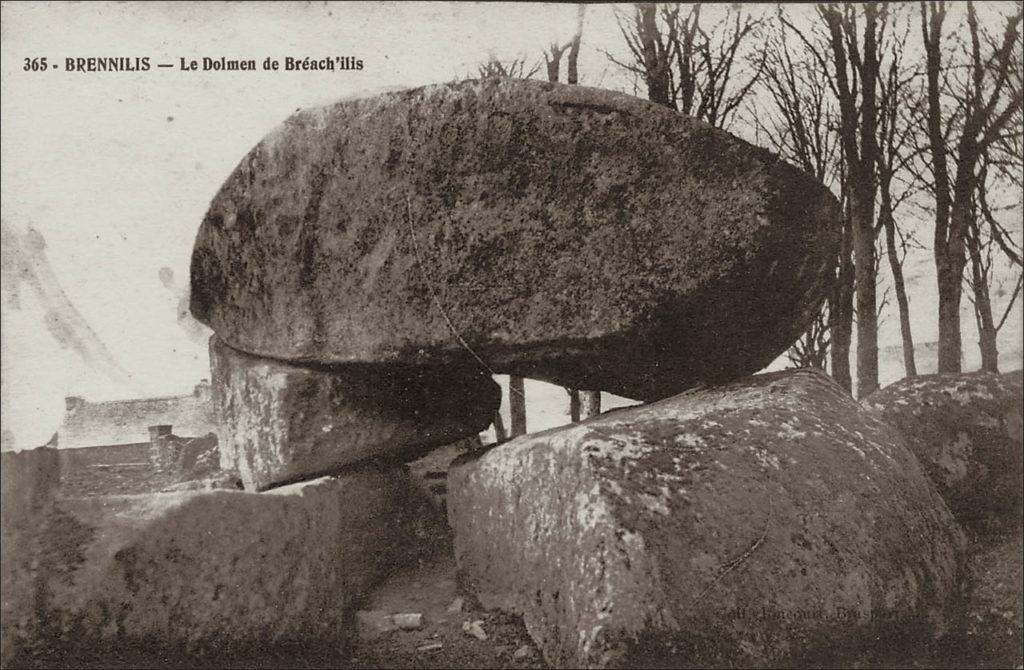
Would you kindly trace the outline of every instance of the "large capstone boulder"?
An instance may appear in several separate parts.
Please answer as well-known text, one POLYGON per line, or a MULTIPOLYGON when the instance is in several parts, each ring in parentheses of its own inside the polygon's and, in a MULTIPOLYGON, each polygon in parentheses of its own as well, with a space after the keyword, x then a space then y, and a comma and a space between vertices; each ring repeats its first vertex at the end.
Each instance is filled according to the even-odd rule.
POLYGON ((681 395, 649 405, 614 411, 580 424, 525 436, 456 462, 448 473, 448 506, 460 576, 486 607, 520 613, 549 664, 558 667, 741 667, 846 664, 874 655, 886 639, 898 639, 902 648, 942 633, 954 618, 966 540, 938 494, 896 432, 858 404, 822 372, 798 371, 755 376, 728 385, 681 395))
POLYGON ((245 157, 216 195, 199 229, 191 264, 191 311, 230 346, 255 355, 293 362, 340 363, 471 364, 576 388, 601 389, 631 398, 657 399, 703 382, 726 381, 760 370, 785 350, 812 319, 827 291, 839 245, 837 200, 819 183, 772 154, 701 122, 631 96, 590 88, 503 78, 432 86, 296 112, 245 157))
POLYGON ((218 417, 222 469, 238 472, 247 490, 264 490, 280 484, 314 478, 368 459, 377 459, 397 462, 414 460, 434 447, 446 445, 486 430, 500 404, 501 390, 479 367, 461 370, 383 366, 349 365, 333 368, 298 366, 246 355, 222 344, 215 335, 210 341, 213 399, 218 417))
POLYGON ((445 528, 433 505, 419 494, 405 469, 368 468, 337 478, 325 478, 260 494, 240 492, 189 492, 71 498, 52 493, 44 503, 29 495, 8 514, 7 471, 23 472, 31 453, 3 454, 4 485, 3 550, 3 667, 166 667, 215 667, 230 661, 233 667, 270 667, 307 662, 313 653, 344 659, 358 601, 381 579, 424 554, 432 543, 446 541, 445 528))
POLYGON ((900 431, 959 521, 974 531, 989 532, 1020 525, 1024 500, 1024 441, 1021 429, 1024 406, 1024 383, 1021 371, 1001 375, 981 372, 955 375, 929 375, 904 379, 870 395, 862 403, 881 412, 884 419, 900 431))

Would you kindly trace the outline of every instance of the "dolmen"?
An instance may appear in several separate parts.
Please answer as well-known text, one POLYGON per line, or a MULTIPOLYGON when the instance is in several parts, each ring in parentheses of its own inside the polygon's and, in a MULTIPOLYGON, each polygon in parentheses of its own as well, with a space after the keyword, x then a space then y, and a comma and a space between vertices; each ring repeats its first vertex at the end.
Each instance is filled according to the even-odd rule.
POLYGON ((180 495, 143 524, 145 536, 111 534, 82 517, 114 558, 88 574, 85 602, 103 632, 190 648, 220 637, 237 645, 335 644, 314 610, 327 611, 341 645, 351 622, 351 604, 385 574, 406 562, 427 523, 415 497, 404 497, 408 461, 487 429, 501 401, 496 372, 614 393, 645 404, 465 453, 448 470, 447 514, 461 584, 481 604, 519 614, 549 665, 574 667, 807 665, 857 662, 885 636, 926 644, 953 626, 964 561, 964 534, 902 436, 818 371, 755 375, 788 348, 818 313, 832 279, 841 236, 839 204, 824 186, 772 154, 701 122, 634 97, 585 87, 496 78, 437 85, 298 111, 248 153, 216 194, 197 234, 191 265, 191 312, 214 331, 210 347, 222 469, 238 473, 246 491, 180 495), (252 601, 229 576, 231 564, 259 586, 252 601), (205 550, 199 539, 220 532, 226 536, 205 550))
POLYGON ((248 487, 261 490, 373 457, 402 460, 485 429, 501 399, 490 375, 503 372, 648 401, 755 373, 787 349, 818 310, 830 279, 839 242, 837 201, 821 184, 769 153, 701 122, 633 97, 596 89, 508 79, 491 79, 427 87, 296 112, 245 156, 214 199, 199 229, 191 263, 191 311, 214 330, 214 385, 223 413, 223 465, 239 468, 248 487))

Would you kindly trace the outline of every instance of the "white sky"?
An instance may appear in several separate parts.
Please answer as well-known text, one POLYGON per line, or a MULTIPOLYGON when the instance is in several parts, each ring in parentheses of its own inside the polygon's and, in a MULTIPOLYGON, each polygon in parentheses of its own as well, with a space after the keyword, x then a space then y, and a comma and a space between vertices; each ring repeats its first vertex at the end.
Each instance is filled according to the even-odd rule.
MULTIPOLYGON (((2 97, 2 217, 14 228, 34 227, 45 236, 49 258, 67 295, 132 378, 131 384, 113 383, 56 345, 32 310, 3 310, 3 424, 15 433, 19 449, 44 443, 60 423, 64 395, 78 394, 93 399, 184 393, 209 372, 205 344, 179 327, 175 320, 176 297, 158 280, 158 269, 170 266, 179 285, 187 283, 189 258, 196 230, 214 193, 244 154, 292 111, 376 88, 412 86, 466 77, 492 53, 504 60, 523 55, 536 62, 550 41, 567 42, 575 28, 576 6, 523 3, 351 3, 333 4, 93 3, 4 3, 2 11, 2 97), (365 61, 362 72, 183 72, 157 69, 154 64, 206 56, 254 59, 294 57, 354 56, 365 61), (64 57, 149 57, 154 69, 138 73, 70 73, 63 70, 64 57), (24 58, 45 57, 62 65, 58 71, 23 72, 24 58)), ((632 91, 632 83, 597 48, 624 51, 611 5, 589 6, 580 61, 582 84, 632 91)))

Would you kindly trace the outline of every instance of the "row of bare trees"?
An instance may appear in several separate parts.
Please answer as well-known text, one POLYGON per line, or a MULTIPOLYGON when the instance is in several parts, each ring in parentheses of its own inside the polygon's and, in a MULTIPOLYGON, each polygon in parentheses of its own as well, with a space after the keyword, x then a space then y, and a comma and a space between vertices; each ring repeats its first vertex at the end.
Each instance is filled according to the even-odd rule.
POLYGON ((640 3, 618 17, 629 58, 607 55, 645 86, 649 99, 765 144, 830 187, 841 200, 843 238, 827 305, 788 354, 795 364, 827 367, 840 383, 851 390, 850 352, 855 329, 857 394, 864 397, 879 384, 878 324, 889 294, 878 295, 880 258, 886 256, 899 319, 906 376, 918 374, 904 261, 915 240, 912 216, 929 219, 938 293, 938 372, 961 372, 961 298, 966 285, 976 318, 983 370, 998 371, 997 335, 1021 293, 1021 247, 999 214, 1021 206, 1021 6, 1016 3, 990 4, 983 20, 973 2, 954 6, 941 1, 906 5, 871 3, 821 3, 812 9, 762 11, 760 19, 733 7, 708 27, 698 5, 640 3), (1018 279, 1000 314, 995 313, 991 294, 996 260, 1016 266, 1018 279))

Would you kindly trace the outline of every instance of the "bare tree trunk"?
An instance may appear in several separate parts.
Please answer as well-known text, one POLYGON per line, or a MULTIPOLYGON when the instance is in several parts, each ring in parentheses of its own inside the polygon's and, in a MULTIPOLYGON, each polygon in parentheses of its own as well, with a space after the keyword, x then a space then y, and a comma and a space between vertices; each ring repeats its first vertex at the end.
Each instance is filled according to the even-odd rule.
POLYGON ((567 83, 570 85, 578 85, 578 57, 580 49, 586 5, 582 4, 578 5, 577 24, 577 29, 569 48, 569 52, 567 60, 567 83))
POLYGON ((857 398, 864 398, 878 388, 877 308, 876 293, 876 272, 874 234, 873 198, 867 201, 862 195, 856 195, 852 203, 855 216, 853 224, 856 290, 856 308, 858 344, 856 356, 857 360, 857 398))
POLYGON ((555 44, 551 44, 551 57, 545 56, 548 81, 558 83, 559 77, 561 57, 564 47, 560 47, 555 44))
POLYGON ((601 391, 582 391, 583 410, 582 414, 583 418, 590 418, 601 414, 601 391))
MULTIPOLYGON (((960 324, 961 285, 966 264, 965 238, 974 222, 974 201, 978 192, 977 167, 1021 111, 1022 100, 1019 87, 1007 84, 1007 79, 1019 66, 1015 60, 1024 13, 1020 9, 1006 18, 1001 39, 994 39, 980 28, 973 3, 966 3, 968 32, 971 47, 964 64, 969 73, 960 79, 943 77, 943 27, 947 9, 946 4, 921 2, 921 27, 926 56, 928 144, 931 176, 925 180, 935 195, 934 253, 939 297, 939 329, 938 373, 959 373, 962 369, 962 339, 960 324), (950 93, 959 103, 944 119, 942 100, 944 93, 950 93), (954 155, 956 167, 952 179, 948 164, 948 155, 954 155), (990 84, 986 73, 992 73, 995 82, 990 84)), ((987 348, 996 346, 993 339, 982 345, 987 348)), ((988 365, 996 366, 990 349, 988 365)), ((962 66, 954 62, 945 69, 962 66)))
POLYGON ((847 292, 845 296, 838 296, 840 302, 846 299, 849 303, 849 309, 840 311, 834 316, 836 320, 832 325, 832 337, 830 357, 831 361, 831 374, 838 384, 852 395, 852 376, 850 362, 850 353, 852 342, 852 292, 847 292))
POLYGON ((494 412, 493 424, 495 429, 495 434, 496 442, 503 442, 508 439, 508 435, 506 431, 500 409, 494 412))
POLYGON ((978 316, 979 346, 982 358, 982 371, 998 373, 998 353, 997 334, 992 313, 987 282, 983 282, 975 285, 975 307, 978 316))
POLYGON ((666 55, 659 47, 660 32, 656 22, 657 6, 653 3, 638 3, 636 19, 637 36, 641 47, 649 100, 661 105, 676 108, 672 97, 670 73, 670 64, 666 55))
POLYGON ((818 10, 828 29, 835 72, 835 89, 840 110, 840 133, 850 206, 855 276, 855 297, 858 341, 857 352, 857 397, 865 397, 878 388, 878 368, 875 241, 874 209, 877 190, 876 167, 879 149, 877 140, 879 108, 877 90, 880 67, 878 41, 885 30, 887 13, 883 6, 871 2, 861 5, 859 10, 849 6, 842 10, 836 5, 819 5, 818 10), (859 36, 855 15, 858 10, 863 12, 863 38, 859 36))
POLYGON ((511 425, 511 437, 521 436, 527 432, 524 379, 517 376, 509 376, 509 401, 511 425))
POLYGON ((980 333, 979 345, 982 355, 982 370, 989 372, 998 373, 998 349, 996 335, 995 331, 991 327, 991 323, 981 328, 980 333))
POLYGON ((982 244, 976 222, 971 228, 966 240, 971 262, 974 308, 979 336, 978 343, 982 359, 982 371, 998 373, 998 358, 997 329, 993 316, 989 290, 989 275, 982 257, 982 244))
MULTIPOLYGON (((939 304, 938 313, 938 373, 947 373, 956 374, 962 372, 962 341, 960 311, 962 295, 962 285, 965 262, 964 244, 962 235, 954 235, 936 251, 936 269, 939 304)), ((951 228, 955 229, 967 225, 964 219, 969 216, 963 210, 961 203, 954 201, 951 216, 951 228)))
POLYGON ((566 388, 570 402, 570 419, 572 423, 578 423, 581 419, 581 403, 580 392, 575 389, 566 388))
POLYGON ((879 215, 885 232, 886 240, 886 250, 893 279, 897 299, 900 324, 905 372, 905 377, 913 377, 917 375, 912 332, 909 311, 909 303, 901 264, 897 254, 895 235, 895 222, 892 212, 891 197, 887 185, 882 188, 882 204, 879 215))
POLYGON ((961 345, 960 322, 961 277, 958 273, 947 270, 938 270, 937 277, 939 299, 938 346, 938 373, 961 373, 961 345))
POLYGON ((832 332, 831 353, 831 374, 840 386, 852 395, 852 378, 850 364, 850 353, 852 338, 854 280, 854 266, 852 258, 852 226, 847 210, 844 214, 843 231, 837 277, 829 302, 830 326, 832 332))

